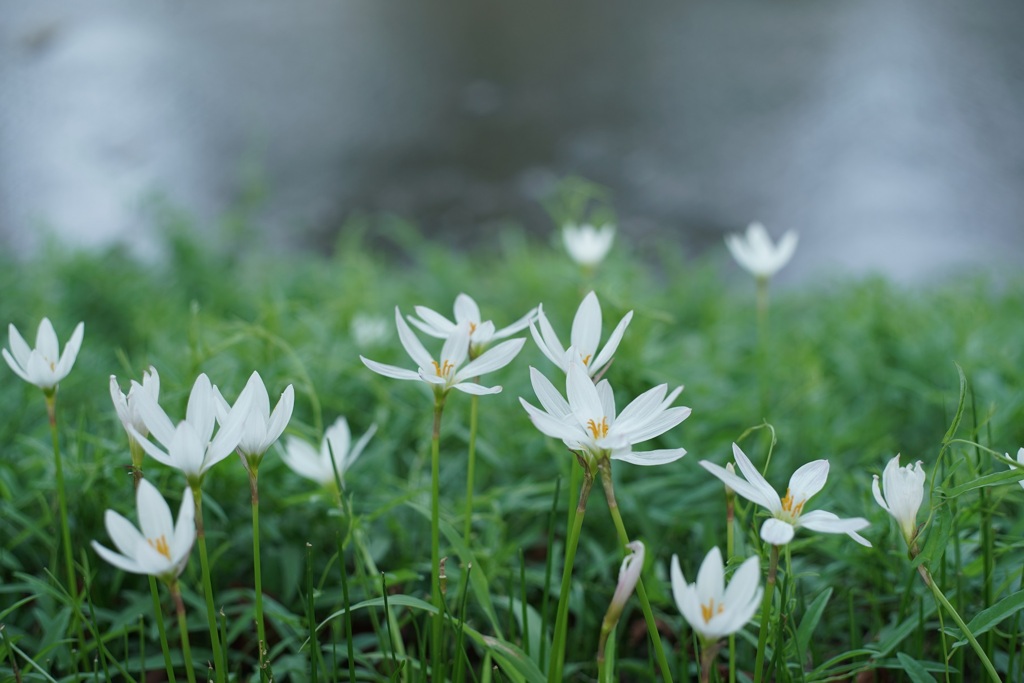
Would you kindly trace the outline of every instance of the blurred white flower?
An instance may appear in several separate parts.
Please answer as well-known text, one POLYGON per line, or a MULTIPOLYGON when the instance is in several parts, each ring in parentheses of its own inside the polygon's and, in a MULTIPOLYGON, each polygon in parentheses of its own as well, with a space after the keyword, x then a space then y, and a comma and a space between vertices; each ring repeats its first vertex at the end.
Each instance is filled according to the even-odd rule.
POLYGON ((138 393, 137 409, 141 419, 152 435, 166 450, 159 448, 131 426, 127 429, 150 456, 162 463, 183 471, 191 487, 199 486, 207 471, 234 451, 242 438, 253 394, 243 392, 214 435, 217 408, 215 390, 206 374, 201 374, 194 383, 186 409, 186 419, 180 422, 176 427, 157 402, 145 392, 138 393))
POLYGON ((901 467, 899 463, 900 455, 896 454, 887 464, 883 472, 881 489, 879 485, 879 477, 874 474, 872 485, 873 496, 878 504, 897 520, 901 532, 908 545, 912 546, 917 530, 916 516, 923 499, 926 474, 921 462, 901 467))
POLYGON ((48 318, 43 318, 38 326, 35 348, 30 348, 13 324, 9 325, 9 335, 10 353, 6 348, 2 350, 3 357, 13 371, 25 381, 38 387, 48 394, 52 393, 57 384, 69 374, 77 357, 84 335, 84 323, 79 321, 61 355, 56 333, 48 318))
POLYGON ((409 322, 425 333, 435 338, 446 339, 455 332, 458 325, 467 324, 469 328, 470 356, 475 358, 491 340, 505 338, 524 329, 529 325, 536 313, 536 307, 513 323, 497 331, 492 321, 482 321, 479 307, 471 297, 461 292, 455 299, 454 308, 454 322, 433 310, 423 306, 416 306, 415 310, 419 318, 409 316, 409 322))
MULTIPOLYGON (((130 426, 143 436, 148 436, 149 430, 146 426, 137 408, 137 398, 140 393, 147 393, 157 403, 159 399, 160 381, 158 373, 154 367, 150 366, 148 371, 144 372, 142 383, 132 382, 127 394, 122 393, 115 374, 110 376, 110 394, 118 417, 126 432, 130 426)), ((129 431, 129 437, 133 442, 135 440, 129 431)))
POLYGON ((736 571, 726 588, 722 553, 714 546, 703 561, 693 584, 687 583, 681 570, 678 557, 673 555, 670 568, 672 591, 677 607, 690 625, 707 642, 712 642, 740 630, 754 615, 762 598, 763 590, 759 585, 760 573, 759 559, 755 556, 745 560, 736 571))
POLYGON ((826 482, 829 469, 829 461, 821 459, 806 464, 797 469, 792 476, 785 497, 781 499, 738 446, 734 442, 733 451, 736 462, 745 479, 731 473, 724 468, 708 461, 700 461, 700 465, 722 481, 737 494, 767 509, 772 515, 762 526, 760 535, 763 540, 774 545, 784 545, 790 542, 799 527, 825 533, 845 533, 862 545, 870 547, 870 542, 856 532, 870 525, 865 518, 841 519, 833 513, 821 510, 804 513, 803 509, 808 499, 821 490, 826 482))
POLYGON ((620 321, 613 331, 604 347, 598 352, 602 328, 602 314, 600 304, 595 293, 591 290, 582 301, 575 315, 570 336, 570 350, 564 349, 547 318, 541 305, 537 310, 536 325, 531 321, 530 327, 533 338, 544 355, 564 372, 568 372, 569 365, 575 362, 581 362, 589 376, 593 377, 610 362, 634 313, 630 310, 620 321))
POLYGON ((372 348, 380 345, 387 341, 390 336, 390 325, 385 317, 360 313, 353 317, 350 326, 350 333, 356 345, 362 349, 372 348))
POLYGON ((117 512, 107 509, 105 516, 105 526, 112 541, 119 552, 115 552, 92 540, 92 545, 97 554, 112 565, 127 572, 154 576, 172 582, 184 569, 197 534, 194 519, 195 508, 191 489, 185 488, 183 495, 176 525, 172 518, 170 508, 160 493, 149 481, 142 479, 138 484, 136 496, 139 525, 139 529, 117 512))
POLYGON ((637 452, 632 451, 632 445, 654 438, 679 424, 691 414, 689 407, 669 407, 681 391, 681 386, 667 395, 667 385, 660 385, 649 390, 632 401, 620 414, 616 415, 613 391, 607 380, 594 384, 580 364, 571 363, 566 382, 568 402, 543 374, 531 367, 531 378, 534 390, 544 410, 538 409, 521 397, 520 401, 537 429, 548 436, 561 439, 570 450, 586 453, 598 461, 606 457, 639 465, 656 465, 668 463, 683 457, 687 451, 681 448, 637 452))
POLYGON ((586 267, 593 267, 599 264, 605 257, 611 248, 615 234, 615 225, 607 224, 597 228, 590 224, 577 225, 569 223, 562 227, 563 242, 568 253, 575 262, 586 267))
POLYGON ((502 387, 483 387, 473 379, 508 365, 519 352, 524 344, 525 339, 516 339, 503 342, 468 363, 470 331, 468 323, 460 323, 445 341, 439 360, 434 360, 409 327, 396 306, 395 314, 400 342, 418 367, 415 371, 377 362, 360 356, 363 363, 370 369, 379 374, 396 379, 422 381, 430 385, 437 396, 444 396, 452 389, 478 395, 499 393, 502 387))
MULTIPOLYGON (((280 437, 290 420, 294 406, 294 391, 292 385, 287 385, 271 414, 269 394, 259 373, 254 371, 239 397, 240 401, 243 395, 249 394, 248 408, 243 420, 243 431, 236 449, 251 472, 253 466, 258 467, 259 462, 270 447, 280 437)), ((232 409, 215 385, 213 389, 218 422, 223 425, 228 421, 232 409)))
POLYGON ((310 443, 295 437, 289 437, 283 452, 283 459, 286 465, 302 477, 312 480, 328 488, 336 488, 335 471, 338 480, 344 487, 344 474, 361 454, 378 428, 374 423, 353 446, 349 427, 344 417, 339 417, 337 421, 326 430, 319 452, 310 443))
POLYGON ((726 244, 734 259, 745 269, 759 278, 769 278, 786 265, 793 255, 798 241, 798 235, 793 231, 787 231, 776 246, 772 242, 764 226, 757 221, 749 225, 745 235, 731 234, 725 237, 726 244))

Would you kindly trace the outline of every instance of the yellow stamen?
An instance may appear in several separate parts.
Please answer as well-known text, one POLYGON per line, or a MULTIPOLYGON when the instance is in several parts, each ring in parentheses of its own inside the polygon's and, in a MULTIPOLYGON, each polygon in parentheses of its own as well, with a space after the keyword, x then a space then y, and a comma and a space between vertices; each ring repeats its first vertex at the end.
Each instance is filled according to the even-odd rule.
POLYGON ((471 322, 470 321, 469 326, 470 336, 475 331, 477 327, 476 323, 471 322))
POLYGON ((169 560, 171 559, 170 550, 168 542, 164 534, 157 539, 147 539, 148 544, 155 549, 159 553, 169 560))
POLYGON ((796 517, 800 515, 806 500, 802 500, 794 506, 794 500, 792 496, 791 491, 787 488, 786 496, 782 500, 782 507, 784 511, 789 512, 792 516, 796 517))
POLYGON ((603 417, 599 423, 592 419, 588 421, 587 428, 595 439, 606 437, 608 432, 607 417, 603 417))
POLYGON ((592 354, 589 354, 582 358, 582 361, 584 365, 584 366, 588 366, 592 356, 592 354))
POLYGON ((447 377, 454 368, 454 364, 448 360, 444 360, 442 365, 436 361, 432 361, 437 376, 442 377, 447 377))
POLYGON ((722 613, 724 610, 724 604, 719 603, 716 610, 714 600, 712 597, 707 605, 701 605, 701 610, 703 619, 707 624, 714 615, 722 613))

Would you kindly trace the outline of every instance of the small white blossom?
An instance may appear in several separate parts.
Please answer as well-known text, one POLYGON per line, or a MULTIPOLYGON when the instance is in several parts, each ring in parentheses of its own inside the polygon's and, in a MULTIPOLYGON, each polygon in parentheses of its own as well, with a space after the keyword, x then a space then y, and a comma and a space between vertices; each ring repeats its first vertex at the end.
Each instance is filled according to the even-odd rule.
POLYGON ((563 348, 559 339, 544 313, 542 306, 538 307, 535 323, 531 323, 530 327, 533 338, 544 355, 564 372, 568 372, 569 365, 575 362, 582 363, 589 376, 593 377, 611 361, 616 350, 634 313, 630 310, 620 321, 613 331, 604 347, 598 352, 602 329, 602 314, 600 304, 595 293, 591 290, 582 301, 575 315, 570 336, 570 350, 563 348))
POLYGON ((301 476, 314 481, 330 489, 336 486, 335 471, 339 480, 344 487, 344 476, 347 470, 362 453, 370 439, 377 431, 376 425, 372 425, 354 445, 351 444, 351 433, 345 417, 341 417, 326 431, 318 452, 314 446, 303 440, 295 437, 288 438, 283 454, 283 459, 286 465, 301 476))
POLYGON ((691 627, 707 642, 712 642, 740 630, 754 615, 762 598, 763 590, 759 585, 760 573, 759 562, 757 556, 746 559, 736 571, 726 588, 723 562, 719 549, 715 546, 706 556, 698 572, 696 581, 691 585, 686 582, 676 555, 672 557, 670 571, 673 596, 678 608, 691 627))
POLYGON ((759 278, 769 278, 786 265, 793 255, 798 241, 798 235, 793 231, 787 231, 776 246, 772 242, 764 226, 757 221, 749 225, 745 235, 733 234, 726 236, 725 242, 734 259, 745 269, 759 278))
POLYGON ((35 385, 48 394, 53 392, 58 383, 68 375, 74 364, 82 342, 84 333, 84 322, 78 323, 65 347, 64 352, 60 353, 58 338, 49 318, 43 318, 38 326, 35 348, 30 348, 13 324, 9 325, 9 335, 10 353, 6 348, 2 350, 2 355, 14 373, 27 382, 35 385))
POLYGON ((417 318, 409 316, 409 322, 428 335, 440 339, 446 339, 454 333, 459 325, 467 324, 469 328, 469 340, 471 345, 470 356, 475 357, 493 340, 503 339, 524 329, 529 325, 536 313, 536 308, 530 311, 512 324, 497 330, 493 322, 481 320, 480 310, 473 298, 461 292, 454 301, 454 322, 437 312, 424 306, 415 306, 417 318))
POLYGON ((191 489, 185 488, 183 495, 176 525, 172 517, 170 508, 161 494, 147 479, 140 479, 136 495, 139 529, 116 511, 107 509, 105 516, 105 526, 112 541, 119 552, 115 552, 92 540, 92 545, 97 554, 112 565, 127 572, 154 576, 172 582, 183 570, 186 565, 197 533, 194 518, 195 507, 191 489))
MULTIPOLYGON (((116 376, 110 375, 110 393, 118 418, 127 432, 130 425, 142 436, 148 436, 149 431, 137 409, 137 398, 140 393, 147 393, 155 402, 159 400, 160 381, 158 373, 154 367, 150 366, 147 372, 143 373, 142 383, 132 382, 127 395, 121 392, 116 376)), ((134 439, 129 432, 129 437, 134 439)))
POLYGON ((873 475, 872 490, 876 502, 896 520, 908 545, 912 545, 917 529, 916 517, 923 499, 926 474, 921 462, 901 467, 899 463, 900 455, 896 454, 887 464, 883 472, 881 489, 878 475, 873 475))
POLYGON ((700 461, 700 465, 722 481, 738 495, 767 509, 773 515, 762 524, 760 535, 763 540, 774 545, 784 545, 790 542, 799 527, 825 533, 845 533, 862 545, 870 547, 870 542, 856 532, 869 526, 869 522, 863 518, 841 519, 833 513, 821 510, 804 513, 804 507, 808 499, 820 491, 825 485, 829 469, 829 461, 822 459, 813 461, 798 468, 791 477, 785 497, 780 499, 778 494, 761 475, 740 448, 734 442, 733 447, 734 457, 744 479, 709 461, 700 461))
POLYGON ((615 236, 615 225, 607 224, 597 228, 590 224, 577 225, 570 223, 563 226, 562 232, 563 242, 568 253, 575 262, 586 267, 594 267, 602 261, 610 250, 615 236))

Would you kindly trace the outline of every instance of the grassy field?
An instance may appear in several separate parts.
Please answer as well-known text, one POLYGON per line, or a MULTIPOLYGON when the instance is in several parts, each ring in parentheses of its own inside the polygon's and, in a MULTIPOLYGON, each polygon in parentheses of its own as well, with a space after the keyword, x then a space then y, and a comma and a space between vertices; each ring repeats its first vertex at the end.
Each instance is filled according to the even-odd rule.
MULTIPOLYGON (((51 318, 63 345, 77 322, 85 321, 84 345, 56 400, 77 588, 67 590, 51 441, 43 393, 8 372, 0 387, 0 680, 157 680, 167 677, 148 579, 114 569, 95 554, 89 541, 111 544, 102 519, 108 507, 136 521, 127 439, 107 392, 111 373, 125 389, 152 364, 161 376, 160 405, 178 420, 196 376, 203 371, 232 400, 256 369, 275 399, 288 384, 295 386, 295 411, 286 433, 319 444, 324 428, 345 415, 357 436, 376 423, 378 431, 346 476, 342 501, 286 468, 274 446, 261 465, 259 522, 267 648, 266 667, 258 667, 250 498, 246 471, 233 455, 210 471, 202 485, 213 593, 227 664, 216 668, 229 680, 403 680, 439 680, 427 668, 438 657, 452 680, 547 680, 566 541, 580 467, 562 444, 535 429, 517 397, 537 404, 528 369, 532 365, 564 390, 564 378, 530 339, 512 364, 485 378, 505 390, 479 399, 471 536, 463 538, 471 398, 455 391, 447 399, 440 435, 440 555, 447 557, 442 642, 436 644, 431 609, 431 393, 424 384, 383 378, 364 367, 358 356, 411 368, 394 330, 394 309, 425 305, 447 315, 458 292, 470 293, 499 328, 541 303, 563 341, 583 295, 595 290, 604 311, 604 337, 628 310, 635 313, 608 373, 619 407, 656 384, 686 385, 676 404, 693 408, 688 420, 642 447, 687 449, 686 458, 658 467, 614 463, 615 491, 627 533, 647 545, 643 580, 674 681, 696 680, 701 647, 672 600, 668 560, 676 553, 689 580, 713 545, 727 551, 725 488, 697 462, 728 463, 736 441, 777 490, 804 462, 827 457, 831 466, 827 485, 807 506, 872 522, 862 533, 873 546, 801 529, 785 549, 763 634, 764 681, 980 681, 991 675, 917 572, 896 524, 872 499, 871 482, 894 454, 925 463, 927 494, 919 515, 921 560, 969 627, 1003 681, 1024 681, 1021 577, 1024 564, 1024 492, 1000 456, 1024 446, 1024 280, 1020 276, 967 278, 919 289, 898 288, 878 278, 840 279, 773 292, 766 324, 759 327, 752 279, 719 253, 692 259, 668 243, 638 253, 623 236, 597 272, 585 274, 553 243, 533 242, 512 229, 468 253, 428 241, 399 221, 380 219, 347 229, 331 254, 270 253, 242 238, 210 247, 181 230, 168 231, 165 261, 141 265, 119 250, 71 254, 55 246, 27 261, 4 260, 0 320, 13 322, 31 344, 40 318, 51 318), (356 340, 352 320, 368 316, 384 321, 385 338, 356 340)), ((588 502, 572 573, 563 680, 595 681, 598 636, 624 554, 600 485, 588 502)), ((625 681, 662 680, 637 596, 633 596, 611 638, 612 678, 625 681)), ((204 681, 214 658, 197 552, 180 577, 196 673, 204 681)), ((757 536, 764 513, 738 497, 731 567, 759 554, 763 587, 770 554, 757 536)), ((761 612, 736 637, 732 663, 724 646, 711 676, 754 680, 761 612)), ((147 458, 142 469, 176 511, 186 485, 182 474, 147 458)), ((187 678, 172 601, 160 586, 160 605, 175 675, 187 678)), ((433 354, 442 342, 419 336, 433 354)))

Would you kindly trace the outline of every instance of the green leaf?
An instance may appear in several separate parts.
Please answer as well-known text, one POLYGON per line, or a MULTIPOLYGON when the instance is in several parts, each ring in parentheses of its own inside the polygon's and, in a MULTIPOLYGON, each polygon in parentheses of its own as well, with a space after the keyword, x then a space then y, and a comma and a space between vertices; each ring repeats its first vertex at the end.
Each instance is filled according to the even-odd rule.
POLYGON ((822 616, 826 606, 834 590, 830 587, 820 593, 812 602, 808 607, 806 612, 797 630, 798 653, 806 653, 809 645, 810 640, 822 616))
POLYGON ((912 565, 915 567, 922 563, 935 564, 939 562, 947 547, 948 541, 953 529, 953 518, 948 506, 942 505, 936 512, 932 522, 927 531, 927 538, 921 553, 913 560, 912 565))
POLYGON ((934 677, 932 677, 921 663, 902 652, 898 652, 897 657, 904 670, 913 683, 936 683, 934 677))
POLYGON ((979 477, 969 482, 943 492, 946 498, 954 498, 970 491, 985 487, 994 486, 1018 482, 1024 480, 1024 469, 1013 469, 990 474, 979 477))
POLYGON ((967 385, 966 378, 962 368, 959 364, 954 363, 959 377, 959 396, 957 409, 952 422, 942 441, 943 445, 948 444, 955 434, 958 428, 962 418, 964 409, 967 385))
MULTIPOLYGON (((1021 590, 1004 598, 995 604, 979 612, 967 625, 968 630, 976 637, 990 630, 1002 621, 1024 608, 1024 590, 1021 590)), ((951 628, 947 630, 955 637, 963 638, 963 634, 959 629, 951 628)), ((966 638, 955 643, 953 647, 960 647, 969 643, 966 638)))

